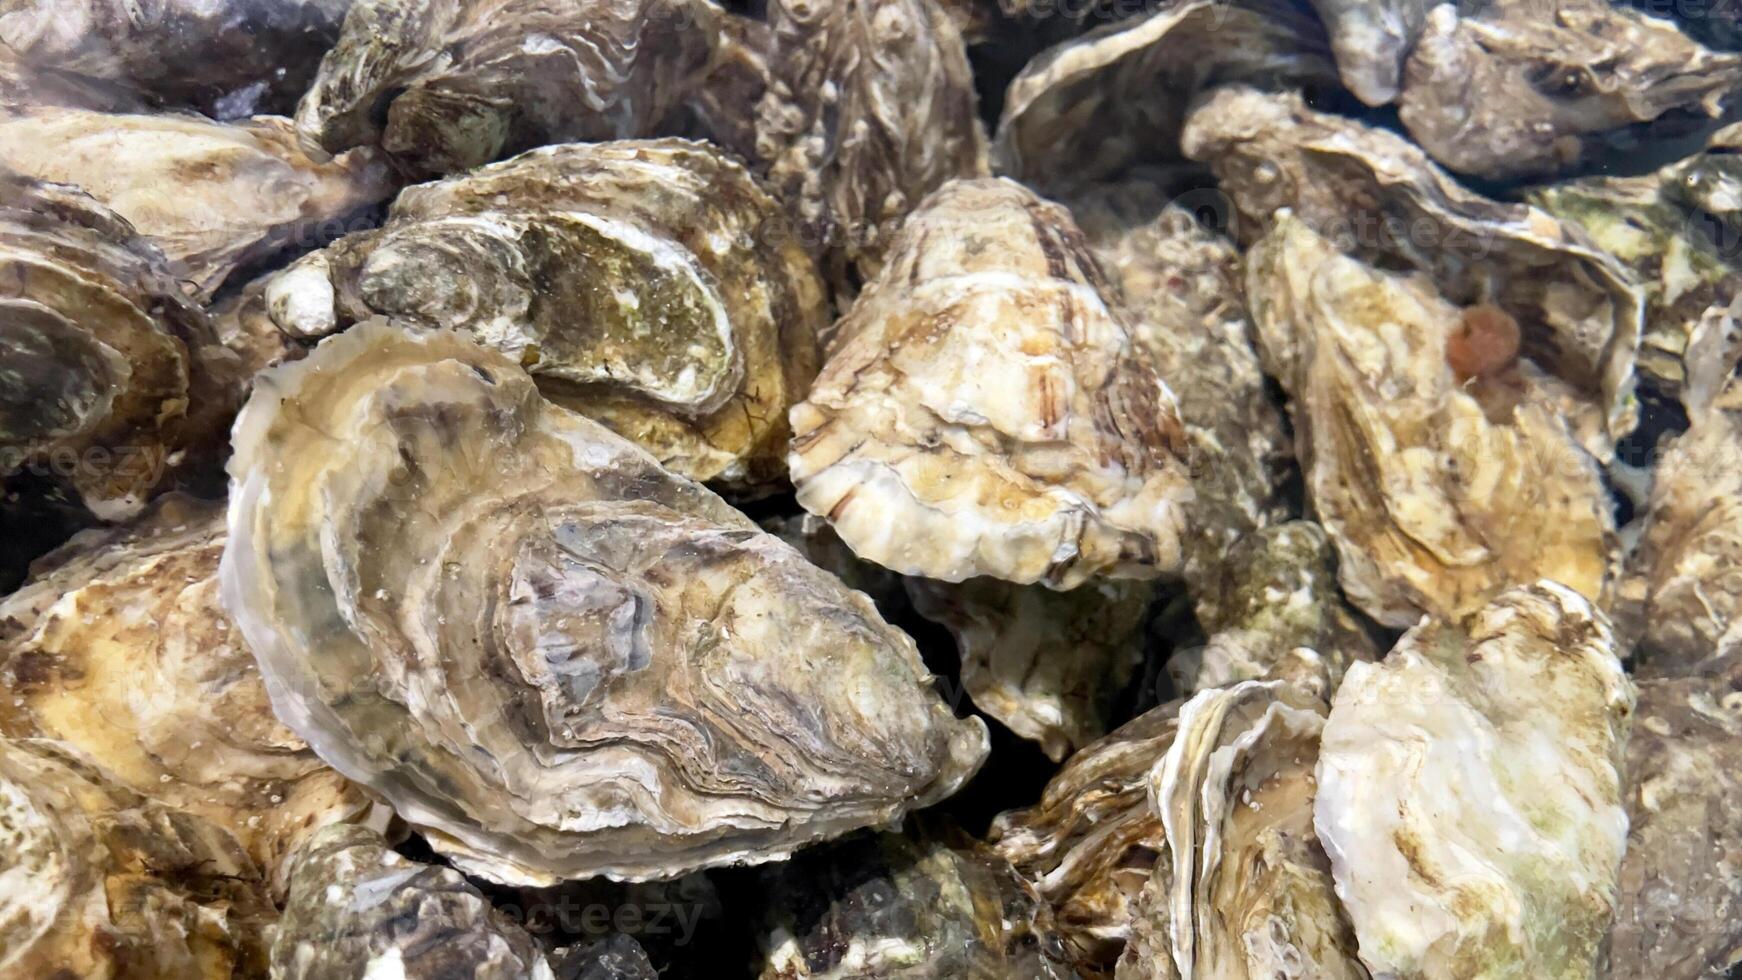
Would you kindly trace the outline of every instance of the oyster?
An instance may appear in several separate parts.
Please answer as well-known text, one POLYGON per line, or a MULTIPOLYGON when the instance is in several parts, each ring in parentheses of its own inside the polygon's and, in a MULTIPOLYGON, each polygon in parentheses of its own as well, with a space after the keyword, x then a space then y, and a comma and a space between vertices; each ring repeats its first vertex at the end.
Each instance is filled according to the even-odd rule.
POLYGON ((1205 691, 1181 708, 1178 737, 1149 775, 1149 802, 1165 827, 1165 848, 1139 900, 1131 939, 1116 968, 1120 979, 1216 977, 1261 979, 1295 976, 1334 980, 1368 980, 1356 955, 1354 934, 1334 894, 1329 861, 1313 833, 1314 761, 1325 720, 1324 705, 1284 681, 1247 681, 1225 689, 1205 691))
POLYGON ((306 343, 281 331, 271 318, 266 301, 266 290, 275 277, 273 272, 249 281, 240 290, 229 291, 209 307, 211 322, 220 343, 238 358, 240 377, 251 379, 262 370, 303 356, 308 348, 306 343))
POLYGON ((77 189, 12 175, 0 167, 0 296, 0 477, 22 469, 44 472, 75 491, 97 517, 110 521, 138 512, 148 496, 192 450, 214 448, 234 406, 234 358, 221 348, 208 320, 170 276, 164 258, 125 221, 77 189))
POLYGON ((660 974, 650 961, 646 952, 630 937, 619 934, 584 946, 568 947, 554 951, 549 958, 557 980, 659 980, 660 974))
POLYGON ((1680 200, 1722 223, 1716 230, 1727 247, 1725 254, 1734 258, 1736 246, 1735 232, 1742 229, 1742 122, 1725 127, 1713 134, 1703 151, 1669 169, 1674 176, 1667 188, 1680 200), (1729 234, 1725 235, 1723 226, 1728 226, 1729 234))
POLYGON ((1597 153, 1639 142, 1627 129, 1649 123, 1690 125, 1700 118, 1719 118, 1730 95, 1742 81, 1742 55, 1710 51, 1686 36, 1672 23, 1605 0, 1487 0, 1481 3, 1436 6, 1409 56, 1398 112, 1413 139, 1449 169, 1494 180, 1555 174, 1585 163, 1597 153))
POLYGON ((0 826, 5 827, 0 871, 0 974, 17 978, 122 977, 144 980, 222 980, 263 974, 266 966, 266 932, 274 912, 261 874, 229 834, 197 818, 147 800, 119 786, 68 747, 50 740, 0 738, 0 826))
POLYGON ((1181 141, 1188 156, 1209 163, 1241 213, 1261 232, 1278 208, 1292 208, 1296 217, 1349 252, 1391 268, 1399 261, 1431 274, 1441 294, 1458 305, 1497 304, 1520 324, 1524 354, 1574 387, 1594 407, 1610 437, 1631 432, 1636 420, 1633 369, 1643 314, 1643 298, 1625 269, 1577 230, 1532 207, 1495 202, 1463 188, 1429 162, 1419 149, 1394 133, 1309 109, 1298 94, 1272 95, 1237 86, 1213 93, 1189 118, 1181 141))
POLYGON ((365 827, 335 826, 318 831, 294 856, 290 894, 270 950, 272 980, 324 980, 336 977, 391 977, 415 980, 473 977, 483 980, 553 980, 554 975, 546 956, 529 934, 496 911, 474 885, 452 869, 416 864, 387 849, 386 842, 365 827))
POLYGON ((1511 589, 1462 623, 1433 618, 1407 633, 1383 663, 1351 665, 1331 708, 1319 753, 1316 824, 1366 964, 1377 976, 1407 978, 1532 977, 1547 980, 1589 978, 1616 905, 1616 880, 1628 829, 1621 798, 1621 764, 1635 693, 1616 656, 1608 621, 1577 593, 1552 582, 1511 589))
POLYGON ((1040 585, 1022 586, 982 577, 955 585, 910 577, 907 589, 917 613, 950 629, 960 656, 962 686, 977 708, 1023 737, 1038 742, 1043 752, 1055 762, 1108 732, 1115 699, 1136 677, 1144 659, 1146 618, 1156 593, 1155 583, 1118 581, 1091 583, 1063 593, 1040 585))
POLYGON ((986 149, 963 39, 942 5, 924 0, 771 0, 767 16, 773 32, 767 89, 757 109, 756 150, 776 194, 787 206, 805 240, 826 251, 825 272, 846 292, 878 274, 888 245, 903 218, 931 192, 953 178, 987 175, 986 149))
MULTIPOLYGON (((8 0, 0 5, 0 48, 43 75, 111 89, 129 99, 139 95, 152 104, 192 108, 217 118, 232 119, 288 109, 307 86, 321 58, 336 37, 351 0, 157 0, 8 0)), ((86 97, 70 103, 96 108, 106 100, 86 97)))
POLYGON ((1290 396, 1309 503, 1338 548, 1340 580, 1350 600, 1380 623, 1405 628, 1425 613, 1453 619, 1476 610, 1513 583, 1550 577, 1605 605, 1613 598, 1619 554, 1609 502, 1597 465, 1581 448, 1556 409, 1556 384, 1527 361, 1506 358, 1506 340, 1516 351, 1517 327, 1491 306, 1460 309, 1440 297, 1425 276, 1382 273, 1336 251, 1330 242, 1285 212, 1272 233, 1249 252, 1249 285, 1262 353, 1290 396))
POLYGON ((878 977, 907 980, 1064 980, 1075 977, 1051 928, 1048 909, 1004 859, 961 833, 929 828, 904 835, 889 833, 861 837, 819 848, 765 873, 769 897, 768 925, 760 939, 764 954, 761 978, 769 980, 878 977))
POLYGON ((1066 211, 1007 180, 954 181, 930 197, 906 222, 882 269, 840 323, 835 346, 807 399, 791 411, 794 435, 788 462, 801 506, 827 518, 855 554, 900 572, 955 582, 979 575, 1069 589, 1097 575, 1139 579, 1179 569, 1182 498, 1189 493, 1182 433, 1172 396, 1139 354, 1132 327, 1066 211))
POLYGON ((217 571, 225 539, 224 507, 172 493, 156 500, 138 520, 122 528, 88 530, 37 564, 36 577, 0 604, 0 735, 53 738, 79 750, 128 790, 209 821, 231 834, 278 886, 283 886, 283 859, 303 836, 326 823, 368 817, 371 801, 329 768, 274 717, 253 659, 219 605, 217 571))
POLYGON ((869 596, 887 619, 909 606, 905 578, 883 567, 860 559, 849 549, 823 518, 807 513, 778 517, 758 522, 765 530, 791 545, 812 563, 836 576, 846 585, 869 596))
POLYGON ((515 363, 450 332, 407 332, 376 320, 325 341, 306 358, 262 375, 235 428, 229 539, 220 572, 224 599, 266 675, 277 713, 332 766, 380 794, 458 868, 502 883, 538 885, 599 875, 631 880, 674 877, 702 867, 779 859, 808 843, 893 819, 949 795, 975 771, 988 749, 984 723, 954 718, 934 691, 911 640, 879 619, 872 606, 697 484, 663 471, 651 457, 594 422, 547 403, 515 363))
POLYGON ((79 186, 123 217, 167 255, 173 275, 194 285, 202 299, 209 299, 235 269, 296 243, 310 243, 360 209, 388 198, 394 188, 387 165, 372 151, 359 151, 320 165, 301 153, 287 119, 267 116, 225 126, 194 115, 106 113, 51 107, 0 111, 0 163, 31 177, 79 186))
POLYGON ((653 135, 708 72, 714 59, 719 9, 705 0, 356 0, 296 113, 296 125, 307 147, 334 153, 365 145, 380 145, 410 173, 423 177, 462 171, 522 150, 553 143, 599 141, 653 135))
POLYGON ((1236 81, 1283 84, 1335 83, 1336 75, 1320 25, 1308 14, 1279 1, 1183 0, 1142 15, 1108 24, 1042 52, 1011 82, 991 155, 997 172, 1054 192, 1116 177, 1135 164, 1178 161, 1178 137, 1193 97, 1216 85, 1236 81))
POLYGON ((1381 106, 1394 101, 1401 92, 1406 61, 1426 25, 1430 11, 1447 0, 1311 0, 1312 5, 1327 28, 1341 78, 1346 88, 1369 106, 1381 106))
POLYGON ((592 417, 648 449, 666 466, 695 479, 755 484, 780 476, 788 429, 785 415, 816 374, 817 336, 827 322, 825 287, 778 210, 743 167, 706 144, 667 139, 545 147, 459 177, 413 187, 399 195, 383 228, 355 234, 299 261, 267 286, 268 313, 284 332, 310 338, 381 313, 406 325, 458 329, 526 366, 553 401, 592 417))

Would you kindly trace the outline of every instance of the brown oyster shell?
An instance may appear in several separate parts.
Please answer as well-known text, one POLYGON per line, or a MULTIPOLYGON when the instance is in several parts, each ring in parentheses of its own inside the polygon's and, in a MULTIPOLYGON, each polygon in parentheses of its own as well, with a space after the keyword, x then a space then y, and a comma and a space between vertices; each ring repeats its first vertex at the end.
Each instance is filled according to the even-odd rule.
POLYGON ((1341 79, 1350 92, 1369 106, 1381 106, 1394 101, 1402 90, 1405 63, 1426 25, 1429 13, 1446 0, 1311 0, 1313 8, 1326 26, 1341 79))
POLYGON ((955 719, 935 692, 911 640, 883 622, 871 605, 697 484, 662 470, 650 456, 596 423, 546 402, 514 363, 449 332, 407 332, 377 320, 328 339, 306 358, 262 375, 235 428, 229 539, 221 571, 224 600, 261 665, 279 716, 335 768, 379 793, 459 869, 504 883, 537 885, 600 875, 629 880, 675 877, 703 867, 775 860, 810 842, 890 821, 949 795, 972 775, 988 750, 984 723, 955 719))
POLYGON ((208 320, 171 277, 163 256, 121 218, 75 188, 28 179, 0 169, 0 280, 8 284, 0 290, 0 476, 28 467, 70 487, 99 518, 112 521, 138 512, 148 497, 192 451, 213 450, 235 404, 235 358, 220 347, 208 320))
POLYGON ((1382 624, 1405 628, 1426 614, 1456 618, 1481 608, 1498 593, 1520 581, 1554 578, 1605 606, 1613 597, 1620 555, 1608 498, 1596 462, 1581 449, 1556 408, 1555 383, 1522 360, 1486 375, 1460 380, 1449 349, 1465 314, 1440 296, 1426 276, 1383 273, 1336 251, 1330 242, 1285 212, 1270 235, 1249 252, 1249 291, 1263 355, 1289 396, 1308 499, 1339 551, 1339 576, 1350 601, 1382 624))
POLYGON ((1311 16, 1284 3, 1183 0, 1139 16, 1110 23, 1048 49, 1034 58, 1010 84, 991 155, 996 172, 1054 192, 1117 177, 1136 164, 1179 161, 1178 138, 1195 95, 1221 84, 1242 80, 1257 85, 1335 83, 1335 73, 1320 25, 1311 16))
POLYGON ((794 433, 789 466, 801 506, 827 518, 855 554, 897 571, 952 582, 980 575, 1069 589, 1095 576, 1142 579, 1177 570, 1180 564, 1181 498, 1189 493, 1182 434, 1172 396, 1142 357, 1131 325, 1066 211, 1007 180, 954 181, 928 199, 903 227, 881 272, 841 321, 834 348, 807 399, 791 411, 794 433))
POLYGON ((189 814, 154 803, 122 787, 72 749, 52 740, 0 738, 0 876, 7 884, 0 901, 0 974, 17 978, 124 977, 134 980, 220 980, 265 975, 267 933, 273 914, 264 878, 239 845, 224 831, 189 814))
POLYGON ((529 934, 497 911, 479 890, 453 869, 416 864, 389 850, 380 835, 359 826, 331 826, 318 832, 294 854, 289 895, 270 950, 272 980, 324 980, 328 978, 389 976, 411 980, 469 977, 481 980, 555 980, 547 956, 529 934))
POLYGON ((1604 152, 1627 148, 1625 127, 1688 116, 1717 118, 1742 78, 1742 55, 1710 51, 1680 32, 1674 23, 1607 0, 1490 0, 1484 3, 1435 7, 1410 54, 1398 114, 1414 140, 1447 168, 1493 180, 1563 173, 1604 152))
POLYGON ((667 139, 545 147, 462 176, 412 187, 400 195, 382 229, 354 234, 298 262, 267 286, 268 311, 282 331, 314 337, 380 313, 407 325, 460 330, 523 364, 557 404, 582 412, 648 449, 666 466, 695 479, 744 484, 779 478, 788 432, 786 414, 817 372, 817 337, 827 322, 825 287, 776 205, 741 166, 707 144, 667 139))
POLYGON ((844 980, 871 976, 899 980, 1061 980, 1075 977, 1051 928, 1050 911, 1001 856, 957 831, 928 827, 905 834, 886 833, 843 841, 810 851, 763 874, 769 900, 762 936, 762 980, 844 980))
POLYGON ((941 5, 924 0, 771 0, 766 18, 773 31, 767 90, 756 110, 756 150, 769 180, 807 242, 825 253, 824 267, 832 282, 847 292, 876 276, 901 220, 931 192, 952 179, 987 175, 986 139, 978 120, 973 82, 960 32, 941 5))
MULTIPOLYGON (((1495 303, 1515 318, 1523 331, 1523 352, 1572 386, 1593 407, 1612 438, 1631 432, 1636 420, 1633 368, 1643 316, 1643 299, 1624 267, 1574 228, 1526 205, 1499 203, 1465 189, 1433 165, 1417 147, 1392 132, 1308 108, 1298 94, 1269 95, 1247 88, 1229 87, 1212 94, 1189 118, 1182 141, 1187 156, 1209 163, 1241 214, 1239 232, 1246 241, 1260 236, 1276 210, 1284 207, 1343 250, 1391 267, 1400 261, 1430 274, 1442 295, 1456 304, 1495 303)), ((1607 450, 1597 432, 1583 438, 1594 450, 1607 450)))
POLYGON ((31 177, 80 186, 131 224, 164 253, 176 278, 192 283, 201 299, 209 299, 236 268, 267 257, 286 246, 315 244, 357 210, 386 199, 395 188, 387 166, 374 151, 359 151, 319 165, 298 149, 288 119, 265 116, 226 126, 192 115, 102 113, 70 108, 45 107, 0 112, 0 163, 31 177))
POLYGON ((38 563, 34 579, 0 603, 0 735, 51 738, 77 749, 126 789, 220 826, 235 838, 279 889, 284 883, 283 860, 301 838, 326 823, 370 818, 373 802, 321 761, 271 713, 267 690, 241 637, 219 605, 217 571, 225 539, 224 506, 172 493, 157 500, 135 521, 121 528, 88 530, 38 563))
POLYGON ((654 135, 712 66, 719 9, 705 0, 356 0, 296 113, 296 126, 309 150, 336 153, 363 145, 380 145, 409 172, 421 176, 455 173, 531 148, 553 143, 609 140, 654 135))

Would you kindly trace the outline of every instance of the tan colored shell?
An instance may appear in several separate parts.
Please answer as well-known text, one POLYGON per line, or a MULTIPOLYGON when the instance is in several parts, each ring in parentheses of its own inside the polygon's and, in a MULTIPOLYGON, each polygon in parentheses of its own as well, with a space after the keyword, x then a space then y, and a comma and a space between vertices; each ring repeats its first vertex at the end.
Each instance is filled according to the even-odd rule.
POLYGON ((56 738, 78 750, 130 791, 204 819, 230 833, 280 890, 284 884, 283 860, 301 838, 324 824, 368 817, 372 801, 324 764, 272 714, 266 688, 241 637, 219 605, 217 571, 225 539, 223 506, 173 494, 160 498, 136 521, 122 528, 86 531, 39 563, 36 577, 0 604, 0 736, 56 738))
POLYGON ((1338 548, 1340 580, 1351 601, 1382 624, 1405 628, 1425 614, 1454 618, 1475 611, 1514 583, 1551 577, 1604 606, 1613 598, 1619 555, 1609 501, 1596 464, 1578 445, 1555 406, 1555 383, 1523 360, 1461 383, 1448 360, 1454 333, 1462 328, 1460 310, 1440 297, 1425 276, 1382 273, 1336 251, 1328 241, 1286 213, 1271 234, 1249 252, 1249 294, 1265 360, 1289 395, 1309 503, 1338 548))
POLYGON ((1409 632, 1382 663, 1353 665, 1337 692, 1321 739, 1315 821, 1366 963, 1376 976, 1407 978, 1528 977, 1555 980, 1589 979, 1613 914, 1628 820, 1621 801, 1623 753, 1636 694, 1620 665, 1607 620, 1577 593, 1550 582, 1510 590, 1462 623, 1431 618, 1409 632))
POLYGON ((1595 412, 1595 420, 1577 419, 1582 442, 1606 454, 1608 440, 1629 433, 1636 423, 1633 368, 1643 319, 1643 298, 1625 269, 1573 227, 1527 205, 1500 203, 1468 191, 1433 165, 1419 149, 1398 135, 1349 118, 1311 110, 1298 94, 1273 95, 1230 86, 1205 99, 1188 120, 1182 143, 1188 156, 1210 164, 1241 214, 1240 237, 1253 241, 1268 228, 1275 210, 1285 208, 1339 248, 1390 268, 1401 262, 1431 275, 1441 295, 1460 306, 1494 302, 1513 316, 1522 328, 1525 354, 1572 386, 1589 409, 1568 405, 1568 413, 1595 412))
POLYGON ((768 59, 769 85, 756 109, 756 148, 767 177, 808 243, 825 251, 825 272, 845 292, 876 276, 901 220, 931 192, 951 179, 986 176, 986 139, 978 121, 974 85, 963 40, 942 5, 924 0, 771 0, 766 17, 774 33, 768 59))
POLYGON ((743 167, 706 143, 666 139, 545 147, 461 176, 412 187, 400 195, 382 229, 357 233, 297 262, 267 286, 268 312, 282 331, 312 338, 380 313, 408 325, 459 330, 523 364, 553 401, 594 418, 649 450, 666 466, 695 479, 757 484, 779 476, 788 430, 785 416, 817 372, 817 337, 827 323, 825 290, 817 271, 779 210, 743 167))
POLYGON ((1039 746, 1055 762, 1108 732, 1114 702, 1140 672, 1145 652, 1145 622, 1158 589, 1150 582, 1098 582, 1061 592, 1039 585, 1021 586, 991 578, 975 578, 957 585, 909 577, 906 588, 917 613, 950 629, 959 652, 961 684, 976 708, 1039 746))
POLYGON ((1382 106, 1394 101, 1401 91, 1405 64, 1426 24, 1429 12, 1446 0, 1311 0, 1312 6, 1326 26, 1343 85, 1369 106, 1382 106))
POLYGON ((601 141, 655 135, 712 66, 720 10, 705 0, 354 0, 337 40, 297 109, 296 126, 309 150, 336 153, 363 145, 379 145, 409 171, 420 176, 457 173, 523 150, 552 143, 601 141))
POLYGON ((1409 56, 1399 108, 1400 118, 1418 144, 1449 169, 1496 180, 1560 173, 1612 150, 1610 139, 1628 127, 1683 115, 1719 117, 1731 92, 1742 82, 1742 55, 1710 51, 1686 36, 1671 22, 1609 0, 1496 0, 1478 5, 1445 4, 1433 9, 1409 56))
POLYGON ((267 116, 225 126, 195 115, 106 113, 67 108, 43 107, 0 111, 0 164, 39 179, 78 185, 130 223, 166 255, 173 276, 193 284, 201 298, 209 299, 235 269, 293 245, 311 246, 341 230, 348 215, 389 197, 395 186, 384 160, 373 150, 355 152, 319 165, 298 148, 288 119, 267 116))
POLYGON ((133 980, 225 980, 265 974, 267 932, 274 914, 263 876, 228 833, 189 814, 157 804, 123 788, 73 750, 52 740, 0 738, 0 881, 0 974, 17 978, 124 977, 133 980))
POLYGON ((794 437, 788 462, 801 506, 828 519, 855 554, 898 571, 951 582, 981 575, 1069 589, 1095 576, 1145 578, 1179 569, 1182 497, 1189 492, 1182 433, 1172 396, 1141 356, 1133 328, 1065 210, 1006 180, 954 181, 928 199, 904 226, 881 272, 842 320, 834 348, 807 400, 792 410, 794 437))
POLYGON ((991 155, 996 172, 1052 192, 1119 177, 1133 165, 1179 161, 1179 135, 1193 99, 1213 86, 1241 80, 1257 85, 1335 84, 1336 76, 1321 27, 1310 15, 1279 1, 1228 3, 1217 0, 1184 0, 1107 24, 1045 50, 1029 62, 1009 86, 991 155))
POLYGON ((162 255, 121 218, 75 188, 10 175, 0 167, 0 280, 8 284, 0 295, 0 477, 24 468, 49 474, 72 489, 100 519, 120 519, 139 511, 149 495, 191 451, 214 448, 235 404, 234 357, 221 349, 209 322, 172 278, 162 255))
POLYGON ((332 766, 380 794, 458 868, 502 883, 539 885, 601 875, 628 880, 675 877, 705 867, 776 860, 813 841, 892 821, 950 795, 973 774, 988 750, 983 722, 956 719, 935 692, 911 639, 885 624, 868 602, 698 485, 661 469, 653 458, 596 423, 546 402, 514 362, 447 331, 409 332, 375 320, 328 339, 306 358, 262 375, 235 428, 228 542, 220 573, 224 600, 266 675, 276 712, 332 766))

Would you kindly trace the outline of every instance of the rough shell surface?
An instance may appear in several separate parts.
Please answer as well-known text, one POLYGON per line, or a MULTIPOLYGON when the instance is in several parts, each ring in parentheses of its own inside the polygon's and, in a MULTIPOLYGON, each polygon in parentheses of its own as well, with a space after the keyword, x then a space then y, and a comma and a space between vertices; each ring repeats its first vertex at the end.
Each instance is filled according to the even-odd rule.
POLYGON ((705 0, 358 0, 351 7, 339 36, 297 109, 296 127, 310 149, 336 153, 362 145, 379 145, 413 174, 424 176, 459 172, 516 152, 551 143, 610 140, 654 135, 711 68, 719 9, 705 0))
POLYGON ((795 407, 789 467, 802 507, 826 518, 857 555, 903 573, 956 582, 979 575, 1069 589, 1095 576, 1143 578, 1179 569, 1182 497, 1189 493, 1182 433, 1173 397, 1142 356, 1131 325, 1066 210, 1007 180, 956 181, 935 194, 905 223, 883 269, 842 320, 833 350, 806 401, 795 407))
POLYGON ((411 188, 399 195, 383 228, 355 234, 300 260, 267 286, 268 312, 281 329, 298 336, 318 336, 380 313, 419 327, 455 329, 521 363, 553 401, 594 418, 649 450, 666 466, 695 479, 754 484, 779 476, 788 433, 786 414, 816 375, 818 337, 827 323, 825 290, 817 271, 773 201, 741 166, 707 144, 664 139, 545 147, 468 174, 411 188))
POLYGON ((566 877, 671 878, 706 866, 778 860, 805 844, 868 825, 881 825, 947 796, 973 774, 988 749, 984 724, 955 719, 935 692, 911 640, 883 622, 871 605, 698 485, 662 470, 651 457, 594 422, 548 403, 513 363, 450 332, 408 332, 376 320, 324 341, 310 356, 260 377, 235 429, 228 543, 221 571, 224 600, 267 676, 278 715, 336 769, 376 791, 460 869, 508 884, 551 884, 566 877))
POLYGON ((1528 977, 1560 980, 1590 977, 1615 909, 1616 879, 1629 826, 1621 795, 1623 753, 1636 695, 1618 660, 1608 623, 1587 601, 1562 586, 1545 582, 1513 589, 1461 623, 1431 618, 1405 636, 1383 663, 1352 665, 1335 697, 1321 741, 1315 821, 1366 964, 1376 976, 1406 978, 1528 977))
POLYGON ((228 833, 191 815, 150 801, 120 786, 70 748, 50 740, 0 738, 0 882, 0 972, 9 977, 124 977, 130 980, 224 980, 265 974, 267 933, 273 914, 264 877, 228 833))
POLYGON ((209 299, 235 268, 267 257, 287 246, 312 244, 333 235, 355 211, 386 199, 395 188, 388 167, 375 151, 359 151, 319 164, 300 151, 287 119, 266 116, 226 126, 192 114, 115 114, 68 108, 43 107, 0 112, 0 163, 28 176, 80 186, 131 224, 164 253, 176 278, 193 283, 202 299, 209 299))
POLYGON ((1391 266, 1400 261, 1430 274, 1444 297, 1460 305, 1495 303, 1515 318, 1523 332, 1523 352, 1578 390, 1599 415, 1587 444, 1598 443, 1603 429, 1616 438, 1631 431, 1636 421, 1633 369, 1643 317, 1643 298, 1626 269, 1574 228, 1526 205, 1495 202, 1465 189, 1433 165, 1419 149, 1394 133, 1308 108, 1298 94, 1272 95, 1232 86, 1214 93, 1189 117, 1182 143, 1188 156, 1210 164, 1239 211, 1239 238, 1254 241, 1269 225, 1275 210, 1285 207, 1341 249, 1391 266))
POLYGON ((86 531, 37 564, 38 575, 0 604, 0 735, 57 739, 85 754, 119 784, 149 799, 200 817, 231 833, 278 888, 283 886, 283 860, 301 838, 328 822, 366 818, 373 806, 362 793, 325 765, 272 714, 267 691, 247 648, 219 604, 217 570, 225 539, 224 506, 173 494, 160 498, 138 519, 122 528, 86 531))
POLYGON ((1385 105, 1395 100, 1402 88, 1405 63, 1427 23, 1429 12, 1446 0, 1311 0, 1312 6, 1326 26, 1343 85, 1369 106, 1385 105))
POLYGON ((1452 348, 1468 314, 1440 297, 1426 276, 1383 273, 1339 252, 1305 224, 1285 213, 1274 231, 1249 252, 1249 283, 1262 353, 1289 396, 1308 499, 1339 551, 1339 576, 1350 601, 1382 624, 1406 628, 1425 614, 1460 618, 1515 583, 1552 578, 1605 605, 1613 598, 1620 557, 1610 507, 1596 462, 1581 449, 1556 408, 1555 384, 1526 361, 1500 362, 1482 376, 1461 379, 1454 370, 1452 348))

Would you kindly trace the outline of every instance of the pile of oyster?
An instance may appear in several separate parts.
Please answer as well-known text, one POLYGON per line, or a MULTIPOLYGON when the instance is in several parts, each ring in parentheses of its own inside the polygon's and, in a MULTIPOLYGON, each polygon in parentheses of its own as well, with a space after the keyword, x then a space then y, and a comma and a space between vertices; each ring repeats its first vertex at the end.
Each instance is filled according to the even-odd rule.
POLYGON ((151 980, 646 980, 687 977, 1137 980, 1711 980, 1742 961, 1742 18, 1719 5, 1590 0, 766 0, 0 0, 0 977, 151 980))

